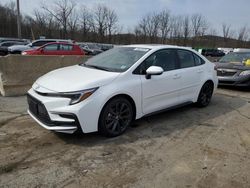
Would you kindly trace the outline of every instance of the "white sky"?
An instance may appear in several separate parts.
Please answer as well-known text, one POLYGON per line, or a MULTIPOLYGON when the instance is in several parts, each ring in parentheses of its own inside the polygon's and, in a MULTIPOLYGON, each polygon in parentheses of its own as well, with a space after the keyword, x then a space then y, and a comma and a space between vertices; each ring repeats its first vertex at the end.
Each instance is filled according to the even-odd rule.
MULTIPOLYGON (((165 9, 169 9, 172 14, 180 15, 187 14, 200 13, 204 15, 212 26, 221 34, 221 27, 222 23, 230 24, 232 28, 236 30, 245 25, 250 26, 250 16, 249 12, 250 6, 250 0, 74 0, 79 6, 84 5, 91 8, 100 3, 108 6, 115 10, 119 17, 119 22, 125 33, 128 29, 132 30, 139 20, 146 14, 153 11, 157 12, 165 9)), ((55 0, 20 0, 21 12, 24 14, 32 15, 34 9, 39 9, 42 2, 49 5, 55 0)), ((11 2, 11 0, 0 0, 0 3, 3 4, 11 2)))

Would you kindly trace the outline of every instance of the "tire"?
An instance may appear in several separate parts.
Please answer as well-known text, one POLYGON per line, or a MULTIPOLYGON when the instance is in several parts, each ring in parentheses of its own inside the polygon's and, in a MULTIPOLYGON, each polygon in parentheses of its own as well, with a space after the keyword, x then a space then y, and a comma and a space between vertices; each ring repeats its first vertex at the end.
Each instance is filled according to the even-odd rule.
POLYGON ((197 103, 196 103, 198 107, 204 107, 208 106, 211 101, 211 100, 213 93, 214 87, 212 83, 210 82, 206 82, 202 87, 198 97, 197 103))
POLYGON ((110 100, 104 107, 100 115, 98 126, 98 129, 99 133, 107 137, 115 137, 120 135, 124 133, 126 130, 131 124, 133 120, 134 115, 133 108, 131 104, 126 98, 122 97, 117 97, 115 98, 110 100))

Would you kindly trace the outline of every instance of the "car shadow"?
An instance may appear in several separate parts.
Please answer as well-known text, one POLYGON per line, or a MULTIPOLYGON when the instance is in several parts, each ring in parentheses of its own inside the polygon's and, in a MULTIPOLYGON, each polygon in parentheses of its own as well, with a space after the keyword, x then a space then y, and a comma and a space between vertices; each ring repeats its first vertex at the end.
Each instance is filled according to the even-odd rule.
POLYGON ((245 87, 233 86, 219 86, 218 88, 229 90, 237 91, 246 92, 250 92, 250 88, 245 87))
POLYGON ((117 145, 122 144, 131 143, 143 140, 149 140, 154 138, 163 137, 168 137, 174 134, 178 131, 178 133, 183 130, 193 127, 204 126, 217 127, 221 125, 212 123, 211 123, 213 119, 222 116, 222 117, 231 112, 245 105, 248 102, 239 98, 233 98, 229 97, 219 94, 215 94, 211 103, 208 107, 204 108, 198 108, 193 104, 182 107, 146 117, 140 119, 135 121, 131 127, 122 135, 114 138, 107 138, 102 136, 97 133, 85 134, 57 134, 59 138, 68 144, 79 145, 79 146, 90 147, 98 145, 116 144, 117 145))

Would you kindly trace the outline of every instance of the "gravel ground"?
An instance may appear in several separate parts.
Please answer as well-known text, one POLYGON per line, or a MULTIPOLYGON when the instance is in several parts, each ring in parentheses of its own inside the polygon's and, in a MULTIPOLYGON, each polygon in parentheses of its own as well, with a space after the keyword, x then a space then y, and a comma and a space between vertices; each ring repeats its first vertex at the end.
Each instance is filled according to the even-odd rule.
POLYGON ((238 188, 250 187, 250 92, 225 89, 218 89, 210 106, 201 109, 191 105, 138 120, 125 134, 119 137, 108 139, 97 134, 75 135, 56 134, 43 129, 26 114, 26 97, 14 97, 6 98, 0 97, 0 187, 151 187, 191 187, 206 188, 210 187, 233 188, 238 188))

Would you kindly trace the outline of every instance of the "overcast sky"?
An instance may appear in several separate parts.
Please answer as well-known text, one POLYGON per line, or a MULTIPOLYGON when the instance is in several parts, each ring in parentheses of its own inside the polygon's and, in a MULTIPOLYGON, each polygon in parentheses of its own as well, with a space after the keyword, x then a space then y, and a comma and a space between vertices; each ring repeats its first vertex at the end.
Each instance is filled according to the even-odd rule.
MULTIPOLYGON (((250 26, 250 12, 249 14, 250 6, 250 0, 74 0, 78 5, 82 4, 86 6, 91 8, 98 4, 104 4, 110 7, 115 10, 119 17, 119 22, 125 32, 129 29, 133 30, 132 29, 139 20, 146 14, 153 11, 157 12, 167 8, 174 14, 178 15, 187 14, 200 13, 204 15, 212 26, 220 33, 222 23, 232 24, 230 25, 236 30, 245 25, 250 26)), ((20 0, 21 11, 23 14, 27 14, 32 15, 34 9, 39 9, 43 1, 46 4, 50 4, 55 0, 20 0)), ((1 3, 4 4, 9 2, 12 0, 1 0, 1 3)))

